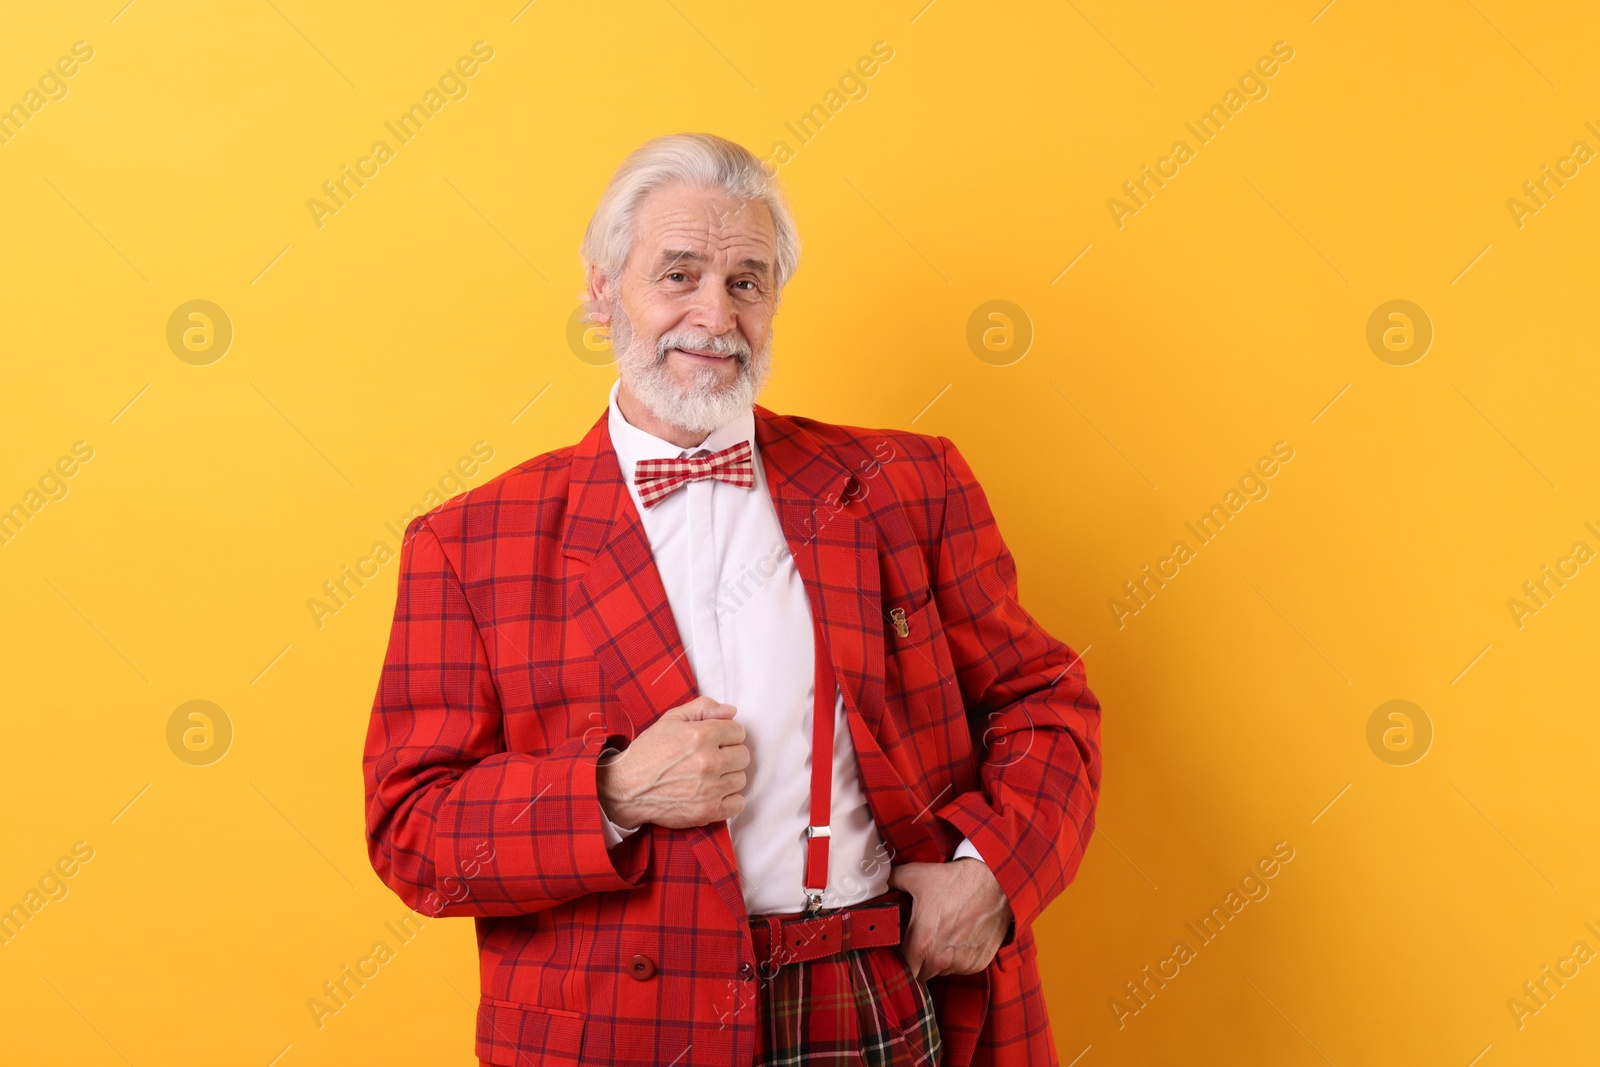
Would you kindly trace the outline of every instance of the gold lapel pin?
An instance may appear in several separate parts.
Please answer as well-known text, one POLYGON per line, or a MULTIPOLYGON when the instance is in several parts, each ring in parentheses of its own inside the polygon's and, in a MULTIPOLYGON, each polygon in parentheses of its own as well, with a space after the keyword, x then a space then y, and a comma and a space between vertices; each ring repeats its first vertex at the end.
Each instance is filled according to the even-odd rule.
POLYGON ((895 608, 890 611, 890 617, 897 635, 903 638, 909 636, 909 625, 905 617, 905 610, 902 608, 895 608))

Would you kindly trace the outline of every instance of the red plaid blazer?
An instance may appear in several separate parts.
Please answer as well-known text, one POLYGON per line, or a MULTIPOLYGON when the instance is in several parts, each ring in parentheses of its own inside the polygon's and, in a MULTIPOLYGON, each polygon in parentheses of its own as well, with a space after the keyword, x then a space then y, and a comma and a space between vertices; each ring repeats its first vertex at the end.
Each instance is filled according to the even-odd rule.
MULTIPOLYGON (((719 1067, 752 1063, 758 975, 727 824, 680 831, 649 825, 608 852, 596 790, 596 761, 605 745, 627 743, 664 711, 698 695, 641 520, 623 482, 603 415, 580 443, 535 458, 411 522, 405 534, 395 616, 365 745, 366 832, 373 868, 406 904, 429 915, 475 917, 482 973, 475 1051, 488 1064, 719 1067)), ((1056 1064, 1035 957, 1032 922, 1074 876, 1092 832, 1100 776, 1099 709, 1076 654, 1041 628, 1019 604, 1015 566, 975 475, 947 438, 867 430, 778 415, 756 407, 756 438, 777 514, 830 646, 869 805, 893 861, 946 862, 964 834, 975 843, 1008 897, 1016 921, 986 972, 931 980, 949 1066, 1056 1064), (904 608, 905 638, 889 616, 904 608)))

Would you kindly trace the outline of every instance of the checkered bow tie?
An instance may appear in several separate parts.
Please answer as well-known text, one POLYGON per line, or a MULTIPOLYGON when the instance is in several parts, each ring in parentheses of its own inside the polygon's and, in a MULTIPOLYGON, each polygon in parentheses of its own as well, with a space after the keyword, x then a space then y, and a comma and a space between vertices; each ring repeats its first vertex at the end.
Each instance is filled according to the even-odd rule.
POLYGON ((634 479, 643 507, 650 509, 681 486, 692 481, 715 479, 747 489, 755 487, 751 441, 747 439, 723 450, 701 457, 688 457, 640 460, 636 465, 634 479))

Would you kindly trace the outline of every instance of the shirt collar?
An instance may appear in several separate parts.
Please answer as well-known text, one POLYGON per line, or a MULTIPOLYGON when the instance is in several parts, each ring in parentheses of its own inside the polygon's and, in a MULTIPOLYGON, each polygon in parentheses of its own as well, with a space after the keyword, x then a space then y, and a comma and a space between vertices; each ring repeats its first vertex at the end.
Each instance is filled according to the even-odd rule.
POLYGON ((613 383, 610 393, 608 429, 623 477, 631 492, 635 492, 633 483, 636 464, 642 459, 675 458, 687 456, 702 449, 716 452, 746 440, 750 440, 753 454, 755 450, 753 409, 746 411, 708 434, 700 444, 685 448, 659 438, 629 423, 620 411, 617 401, 621 378, 613 383))

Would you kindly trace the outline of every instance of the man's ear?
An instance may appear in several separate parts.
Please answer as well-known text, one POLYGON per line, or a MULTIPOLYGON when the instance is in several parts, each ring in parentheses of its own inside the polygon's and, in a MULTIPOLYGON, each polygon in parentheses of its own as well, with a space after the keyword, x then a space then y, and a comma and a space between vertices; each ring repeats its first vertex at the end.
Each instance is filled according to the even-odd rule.
POLYGON ((610 315, 609 308, 613 292, 610 278, 596 265, 590 264, 586 272, 587 278, 586 293, 589 304, 590 320, 596 324, 609 325, 610 315))

